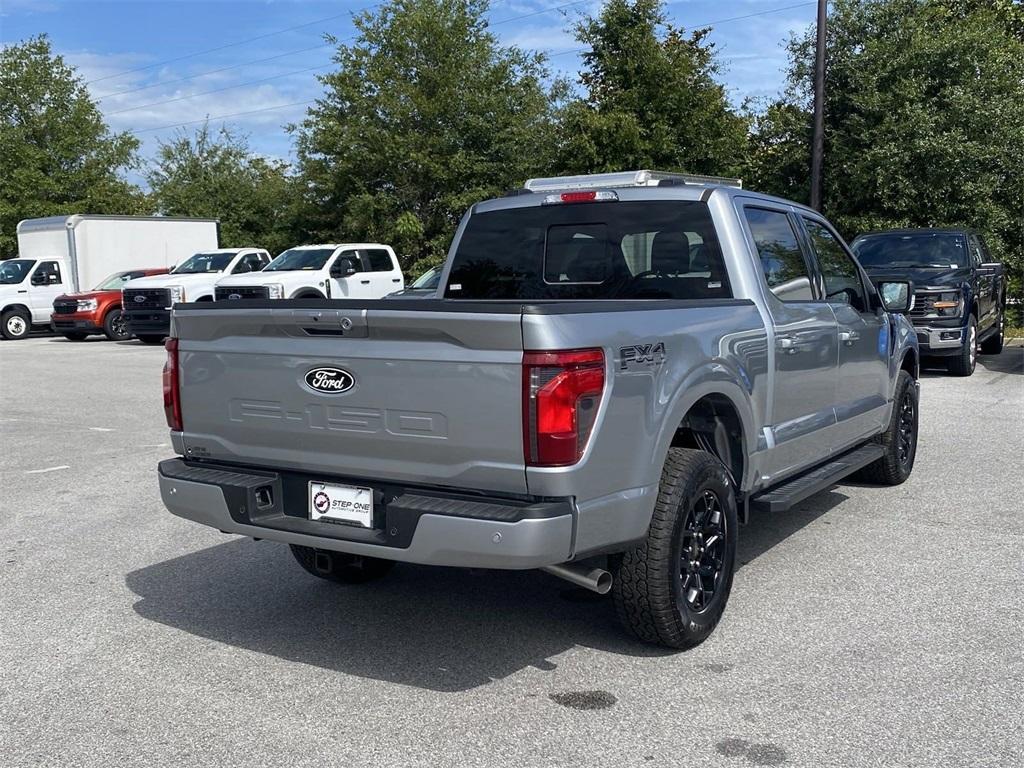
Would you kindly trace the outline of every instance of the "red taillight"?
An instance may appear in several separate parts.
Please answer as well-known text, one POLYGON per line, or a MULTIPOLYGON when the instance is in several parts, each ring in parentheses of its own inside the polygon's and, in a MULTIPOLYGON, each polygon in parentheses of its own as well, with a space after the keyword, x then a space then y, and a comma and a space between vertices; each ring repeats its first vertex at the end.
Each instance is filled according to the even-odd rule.
POLYGON ((178 338, 171 338, 166 341, 165 346, 167 357, 163 371, 163 397, 166 420, 170 429, 176 431, 182 431, 182 422, 179 383, 178 338))
POLYGON ((528 466, 562 466, 575 464, 582 456, 592 429, 604 386, 605 373, 604 352, 600 349, 523 352, 523 391, 524 457, 528 466))

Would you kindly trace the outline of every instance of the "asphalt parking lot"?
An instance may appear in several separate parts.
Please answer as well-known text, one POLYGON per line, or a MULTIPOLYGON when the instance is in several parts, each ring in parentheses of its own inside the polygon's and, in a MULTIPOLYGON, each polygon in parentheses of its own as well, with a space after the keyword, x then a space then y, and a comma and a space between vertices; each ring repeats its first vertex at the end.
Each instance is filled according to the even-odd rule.
POLYGON ((670 653, 632 643, 617 627, 611 604, 539 572, 464 571, 399 565, 384 581, 349 588, 313 579, 298 568, 284 546, 229 536, 170 516, 159 501, 154 464, 171 454, 159 398, 163 350, 138 344, 36 337, 0 347, 0 765, 149 766, 155 765, 422 766, 1013 766, 1024 753, 1024 349, 983 358, 970 380, 926 372, 922 384, 920 446, 913 478, 897 489, 842 485, 777 518, 758 517, 741 532, 739 568, 725 619, 709 641, 688 653, 670 653))

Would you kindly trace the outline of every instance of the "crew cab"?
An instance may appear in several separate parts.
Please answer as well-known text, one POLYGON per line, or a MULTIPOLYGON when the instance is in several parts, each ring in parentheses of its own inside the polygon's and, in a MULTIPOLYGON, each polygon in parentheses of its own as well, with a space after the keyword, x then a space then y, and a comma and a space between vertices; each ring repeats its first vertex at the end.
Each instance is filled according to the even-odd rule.
POLYGON ((128 281, 142 277, 166 274, 167 268, 132 270, 114 273, 99 283, 93 290, 79 293, 63 294, 54 299, 51 325, 54 331, 73 341, 83 340, 90 335, 102 334, 112 341, 130 339, 127 320, 122 310, 122 287, 128 281))
POLYGON ((394 562, 500 569, 539 569, 599 592, 611 591, 625 629, 645 641, 683 649, 705 640, 723 614, 732 583, 739 526, 752 510, 776 515, 855 472, 865 481, 898 485, 910 475, 916 454, 918 421, 918 345, 909 321, 910 283, 899 278, 872 285, 830 223, 809 207, 743 190, 737 182, 649 171, 531 180, 515 195, 476 203, 462 219, 444 266, 436 298, 368 300, 261 300, 176 304, 164 375, 164 404, 175 457, 159 463, 162 501, 173 514, 226 532, 288 544, 299 565, 318 578, 352 583, 384 575, 394 562))
POLYGON ((284 251, 259 273, 224 277, 216 283, 215 300, 330 298, 376 299, 403 288, 404 279, 394 252, 390 246, 379 244, 329 244, 299 246, 284 251))
POLYGON ((886 279, 899 275, 912 281, 915 289, 914 304, 909 315, 917 334, 922 356, 944 359, 950 374, 969 377, 975 370, 977 353, 998 354, 1003 346, 1006 300, 1006 284, 1002 264, 992 261, 982 236, 972 230, 927 228, 882 231, 859 235, 852 243, 852 249, 869 275, 876 279, 886 279))
POLYGON ((224 275, 235 275, 260 271, 271 262, 267 250, 256 248, 234 248, 210 250, 194 254, 165 275, 139 278, 124 284, 122 302, 127 319, 129 332, 145 344, 160 344, 170 331, 171 309, 175 303, 213 301, 216 282, 224 275))

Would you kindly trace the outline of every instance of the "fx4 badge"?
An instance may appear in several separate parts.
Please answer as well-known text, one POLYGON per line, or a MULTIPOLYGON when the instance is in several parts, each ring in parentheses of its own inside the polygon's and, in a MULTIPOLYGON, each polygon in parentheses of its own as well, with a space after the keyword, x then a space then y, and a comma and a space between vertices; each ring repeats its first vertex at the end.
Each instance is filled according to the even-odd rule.
POLYGON ((657 367, 664 362, 666 355, 664 342, 658 342, 653 344, 634 345, 620 348, 620 364, 621 370, 634 370, 657 367))

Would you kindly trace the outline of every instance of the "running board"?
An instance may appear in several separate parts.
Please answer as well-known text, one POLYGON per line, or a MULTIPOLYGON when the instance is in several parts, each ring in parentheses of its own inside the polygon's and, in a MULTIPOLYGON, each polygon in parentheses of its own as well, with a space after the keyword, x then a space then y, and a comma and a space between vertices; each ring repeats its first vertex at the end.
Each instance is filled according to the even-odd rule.
POLYGON ((844 454, 806 473, 791 479, 751 499, 751 507, 757 511, 774 512, 784 512, 803 500, 834 485, 847 476, 882 457, 885 453, 882 445, 874 443, 869 443, 844 454))

